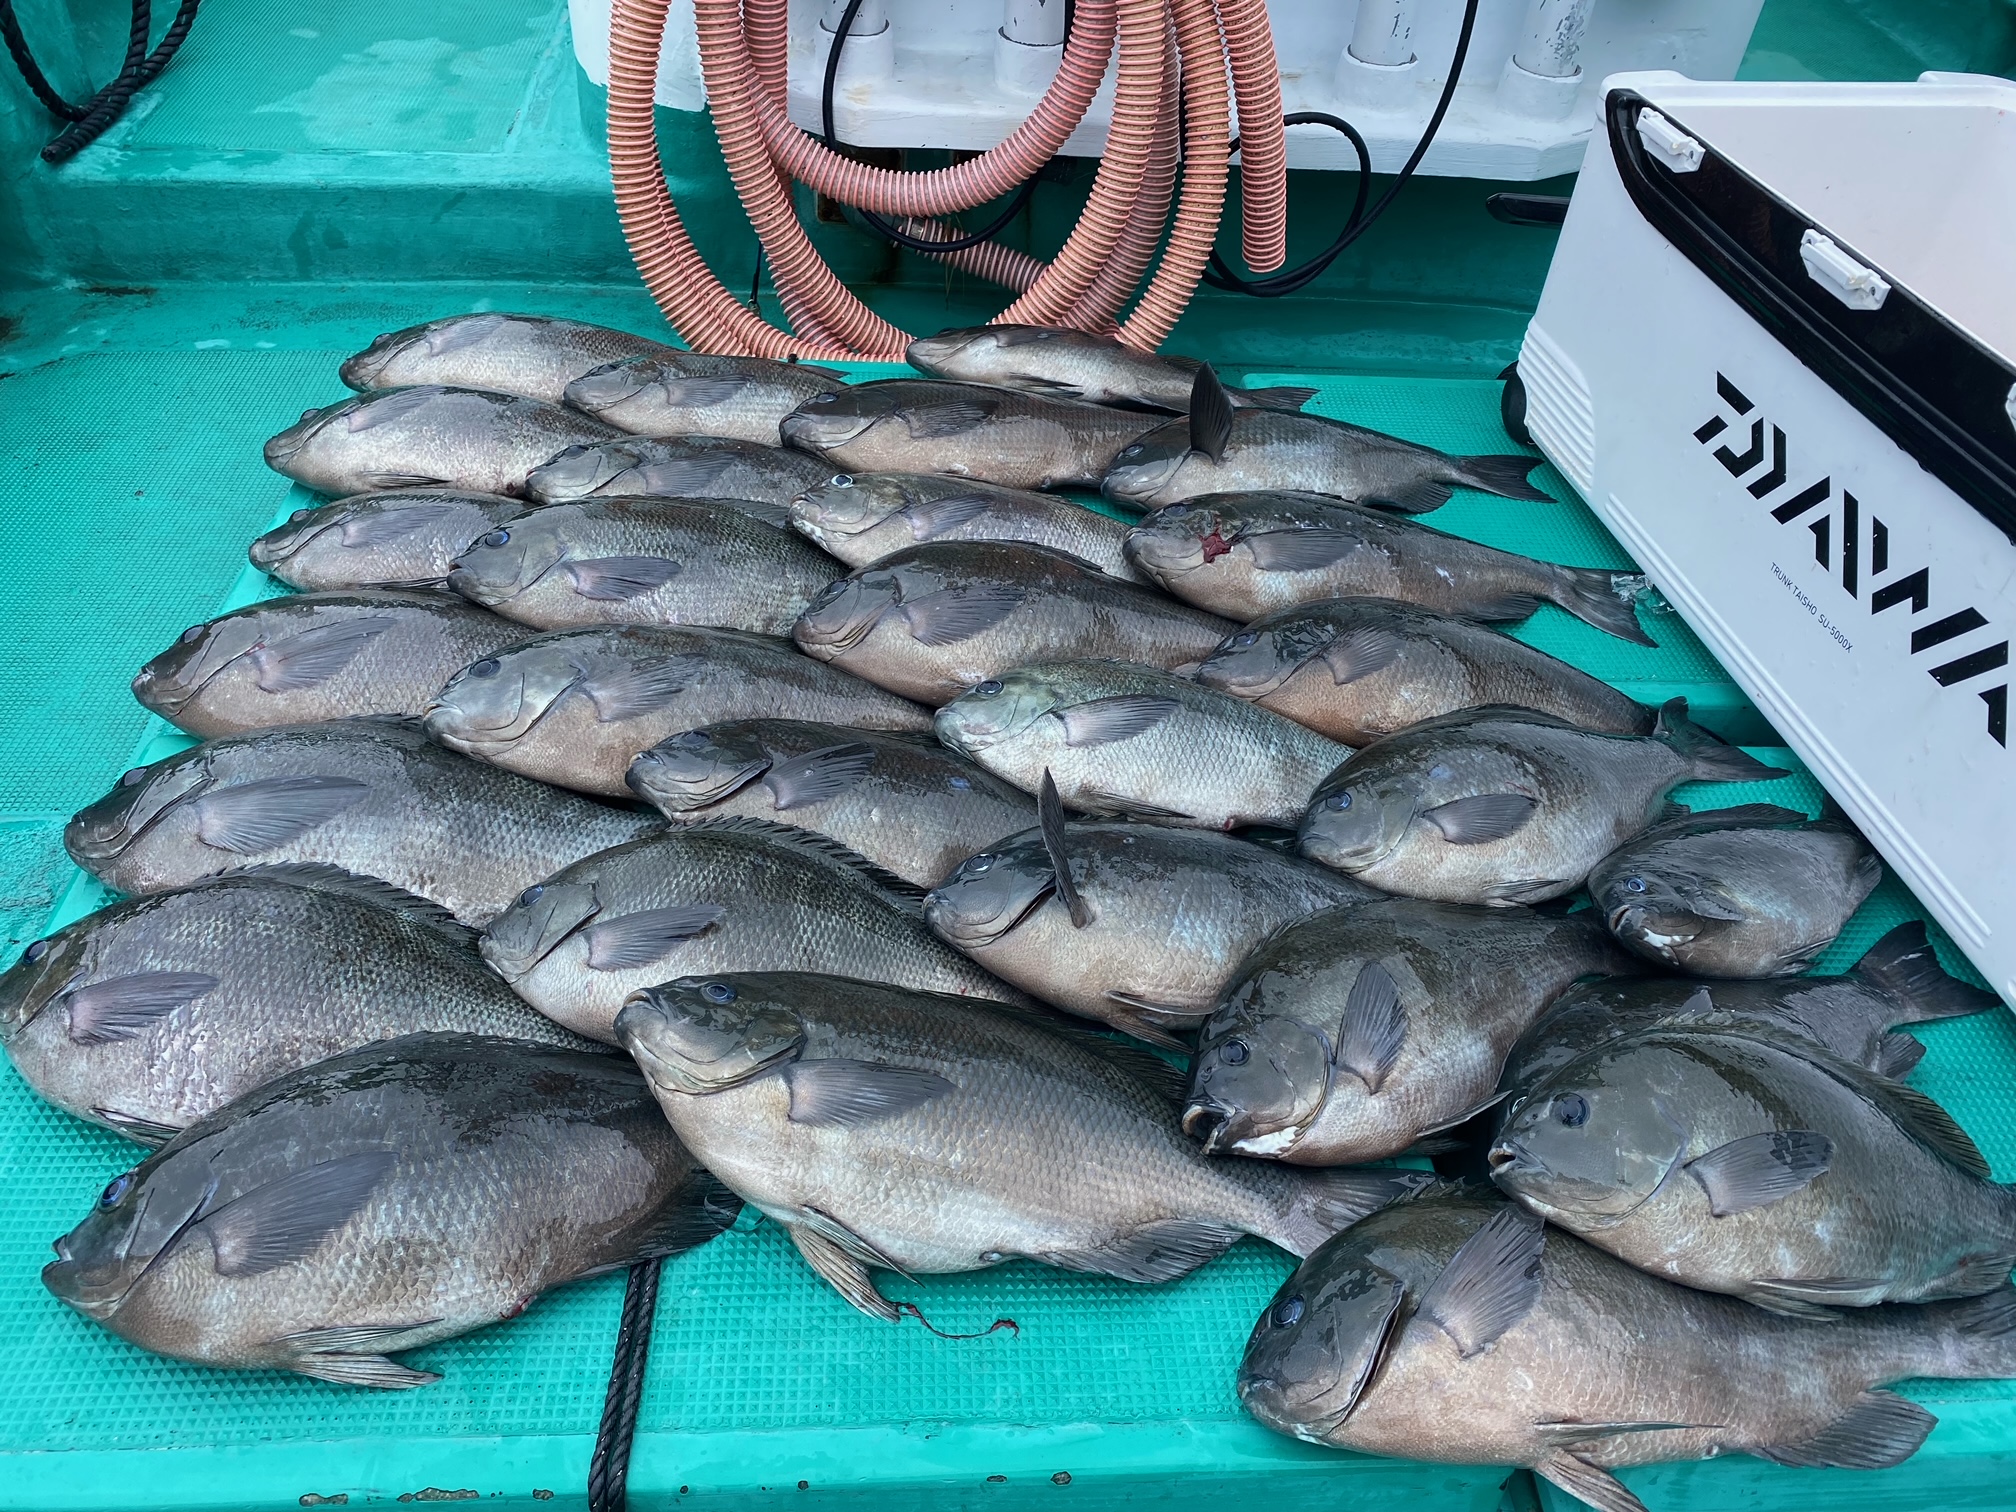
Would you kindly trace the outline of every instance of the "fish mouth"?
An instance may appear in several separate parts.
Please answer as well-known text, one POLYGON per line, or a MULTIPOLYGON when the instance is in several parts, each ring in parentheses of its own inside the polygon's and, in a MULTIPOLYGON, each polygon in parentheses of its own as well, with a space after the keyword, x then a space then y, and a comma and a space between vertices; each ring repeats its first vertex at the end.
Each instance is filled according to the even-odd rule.
POLYGON ((62 1250, 63 1240, 57 1240, 59 1259, 46 1265, 41 1272, 41 1279, 46 1289, 61 1302, 96 1322, 105 1323, 117 1310, 131 1290, 130 1284, 112 1291, 102 1283, 93 1283, 80 1263, 69 1258, 62 1250))
POLYGON ((1262 1156, 1280 1156, 1293 1149, 1307 1133, 1307 1124, 1289 1123, 1271 1127, 1255 1113, 1226 1105, 1207 1095, 1194 1097, 1187 1103, 1180 1122, 1185 1135, 1199 1140, 1207 1156, 1226 1152, 1262 1156))
POLYGON ((1674 947, 1692 944, 1704 931, 1703 921, 1693 915, 1667 912, 1627 903, 1611 909, 1606 920, 1609 930, 1620 939, 1636 941, 1663 955, 1669 954, 1674 947))
POLYGON ((1190 1100, 1181 1116, 1181 1127, 1185 1135, 1200 1141, 1207 1154, 1216 1153, 1223 1146, 1225 1133, 1235 1116, 1235 1109, 1209 1098, 1190 1100))

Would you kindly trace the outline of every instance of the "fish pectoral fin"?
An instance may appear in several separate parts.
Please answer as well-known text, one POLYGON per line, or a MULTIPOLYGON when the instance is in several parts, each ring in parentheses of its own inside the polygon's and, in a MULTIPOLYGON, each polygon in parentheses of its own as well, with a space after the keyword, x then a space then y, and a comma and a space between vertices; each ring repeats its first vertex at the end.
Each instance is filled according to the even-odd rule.
POLYGON ((668 583, 683 570, 683 564, 674 559, 649 555, 619 555, 572 561, 563 569, 577 596, 594 601, 622 601, 654 591, 668 583))
POLYGON ((630 1261, 679 1254, 703 1244, 734 1225, 742 1208, 741 1198, 706 1172, 698 1170, 678 1199, 656 1215, 647 1229, 637 1237, 630 1261))
POLYGON ((1796 1129, 1758 1133, 1728 1142, 1686 1163, 1683 1168, 1699 1183, 1708 1196, 1711 1214, 1718 1219, 1771 1205, 1804 1188, 1828 1170, 1834 1149, 1833 1140, 1815 1131, 1796 1129))
POLYGON ((1114 1005, 1116 1010, 1103 1016, 1112 1027, 1152 1045, 1186 1055, 1194 1049, 1182 1040, 1175 1031, 1193 1028, 1206 1016, 1206 1009, 1189 1009, 1145 999, 1118 989, 1108 989, 1101 994, 1104 1000, 1114 1005))
POLYGON ((1211 1004, 1185 1005, 1155 1000, 1120 989, 1106 989, 1101 996, 1151 1019, 1165 1021, 1173 1027, 1191 1028, 1209 1014, 1211 1004))
POLYGON ((1687 912, 1698 918, 1730 922, 1741 922, 1751 917, 1751 912, 1729 896, 1717 880, 1703 876, 1687 874, 1674 874, 1662 878, 1671 892, 1682 902, 1687 912))
POLYGON ((106 1107, 92 1107, 91 1115, 102 1121, 130 1140, 150 1146, 160 1146, 181 1132, 180 1127, 159 1122, 106 1107))
MULTIPOLYGON (((1854 1302, 1853 1293, 1846 1291, 1836 1291, 1826 1282, 1802 1282, 1775 1280, 1752 1280, 1740 1294, 1744 1300, 1768 1312, 1809 1321, 1831 1323, 1841 1321, 1842 1315, 1836 1307, 1854 1302), (1833 1298, 1834 1306, 1815 1298, 1833 1298)), ((1881 1291, 1881 1283, 1861 1283, 1881 1291)))
POLYGON ((1649 1421, 1582 1421, 1560 1419, 1539 1421, 1532 1425, 1532 1430, 1549 1443, 1565 1449, 1611 1436, 1647 1432, 1696 1430, 1719 1428, 1726 1425, 1649 1421))
POLYGON ((1564 1449, 1553 1449, 1541 1457, 1531 1467, 1537 1475, 1568 1494, 1601 1512, 1648 1512, 1643 1503, 1609 1472, 1564 1449))
POLYGON ((1541 1292, 1544 1227, 1540 1219, 1522 1209, 1509 1207, 1500 1210, 1461 1245, 1420 1301, 1420 1313, 1448 1334, 1466 1360, 1483 1350, 1521 1320, 1533 1306, 1541 1292))
POLYGON ((1809 1440, 1800 1443, 1752 1448, 1748 1452, 1782 1465, 1817 1468, 1884 1469, 1901 1463, 1918 1450, 1938 1420, 1921 1406, 1886 1390, 1868 1390, 1842 1415, 1809 1440))
POLYGON ((442 505, 414 505, 374 511, 345 521, 340 530, 341 545, 347 550, 381 546, 405 537, 448 516, 455 506, 442 505))
POLYGON ((275 1342, 294 1354, 339 1354, 372 1353, 399 1347, 394 1341, 408 1334, 438 1325, 443 1319, 431 1318, 411 1323, 383 1325, 344 1325, 305 1330, 282 1336, 275 1342))
POLYGON ((915 541, 921 542, 937 538, 955 530, 987 512, 992 502, 988 497, 976 494, 953 496, 910 504, 899 511, 915 541))
POLYGON ((898 1117, 956 1089, 956 1083, 927 1070, 866 1061, 839 1058, 795 1061, 782 1072, 790 1093, 789 1121, 809 1127, 850 1127, 898 1117))
POLYGON ((1193 379, 1188 410, 1188 428, 1191 450, 1204 455, 1215 463, 1222 462, 1233 433, 1235 407, 1211 363, 1200 364, 1193 379))
POLYGON ((869 1316, 893 1323, 901 1318, 900 1310, 880 1293, 869 1274, 869 1264, 881 1264, 893 1270, 880 1255, 835 1220, 815 1209, 806 1209, 796 1221, 786 1225, 791 1238, 806 1262, 853 1306, 869 1316))
POLYGON ((1038 798, 1039 831, 1053 875, 1053 885, 1059 900, 1063 902, 1073 927, 1081 930, 1092 921, 1093 915, 1077 889, 1066 848, 1065 824, 1061 798, 1050 769, 1046 765, 1040 784, 1038 798))
POLYGON ((1025 598, 1023 589, 1003 584, 977 584, 969 587, 947 588, 898 605, 914 640, 925 646, 937 648, 967 640, 1000 624, 1025 598))
POLYGON ((316 627, 290 636, 276 645, 263 646, 249 654, 248 661, 254 671, 256 685, 266 693, 294 692, 318 685, 340 673, 364 647, 395 624, 390 616, 369 616, 316 627))
POLYGON ((678 655, 651 662, 615 667, 600 671, 578 685, 594 705, 597 723, 610 723, 654 712, 668 706, 704 668, 703 657, 678 655))
POLYGON ((675 377, 663 380, 660 385, 668 404, 679 407, 711 408, 732 402, 743 394, 755 380, 748 376, 675 377))
POLYGON ((1377 1094, 1402 1048, 1407 1026, 1406 1011, 1400 997, 1398 985, 1380 962, 1365 962, 1353 983, 1342 1012, 1334 1064, 1360 1078, 1370 1094, 1377 1094))
POLYGON ((1055 712, 1063 726, 1067 745, 1074 748, 1095 747, 1128 740, 1155 728, 1182 709, 1177 700, 1153 695, 1125 694, 1096 699, 1055 712))
POLYGON ((108 979, 69 991, 59 997, 67 1012, 67 1035, 75 1043, 96 1046, 136 1038, 172 1012, 215 990, 220 984, 219 978, 199 972, 147 972, 108 979))
POLYGON ((1495 1092, 1446 1121, 1420 1131, 1421 1142, 1427 1142, 1430 1137, 1459 1127, 1495 1105, 1508 1099, 1515 1095, 1516 1088, 1505 1088, 1495 1092))
POLYGON ((995 416, 1001 406, 998 400, 959 400, 932 405, 921 411, 903 411, 902 416, 911 439, 934 439, 958 435, 979 427, 995 416))
POLYGON ((830 800, 851 789, 872 769, 876 756, 875 748, 860 741, 821 748, 777 763, 762 779, 771 792, 776 810, 786 811, 830 800))
POLYGON ((207 846, 247 855, 275 848, 344 813, 372 791, 367 783, 335 776, 302 776, 261 779, 213 790, 194 802, 198 839, 207 846))
POLYGON ((659 960, 680 942, 702 934, 728 916, 725 906, 709 902, 698 902, 636 912, 598 922, 582 932, 588 946, 586 965, 593 971, 614 971, 634 969, 659 960))
POLYGON ((302 1258, 359 1211, 396 1161, 390 1151, 367 1151, 323 1162, 253 1189, 198 1221, 212 1245, 216 1273, 232 1277, 255 1275, 302 1258))
POLYGON ((401 488, 450 485, 453 480, 423 474, 391 472, 373 472, 361 475, 364 482, 374 491, 384 491, 401 488))
POLYGON ((1334 565, 1352 555, 1363 543, 1358 535, 1336 530, 1318 528, 1275 531, 1240 537, 1238 543, 1246 546, 1254 566, 1265 571, 1299 572, 1320 570, 1334 565))
POLYGON ((1147 819, 1167 819, 1186 820, 1195 817, 1185 811, 1165 807, 1136 798, 1120 795, 1094 788, 1079 789, 1075 806, 1092 813, 1107 813, 1147 819))
POLYGON ((1423 478, 1415 482, 1396 488, 1383 489, 1366 496, 1360 502, 1370 506, 1408 514, 1431 512, 1446 503, 1453 493, 1453 485, 1428 478, 1423 478))
POLYGON ((1513 879, 1497 883, 1485 890, 1483 901, 1486 906, 1532 905, 1549 899, 1570 885, 1563 879, 1536 878, 1532 879, 1513 879))
POLYGON ((1155 1284, 1182 1277, 1218 1256, 1243 1236, 1241 1230, 1200 1220, 1170 1219, 1147 1223, 1096 1248, 1071 1251, 1045 1251, 1030 1256, 1041 1262, 1072 1271, 1097 1273, 1140 1284, 1155 1284))
POLYGON ((1539 807, 1538 800, 1521 793, 1499 792, 1475 795, 1450 801, 1423 811, 1421 816, 1437 828, 1448 843, 1458 845, 1477 845, 1505 839, 1525 826, 1539 807))
POLYGON ((1338 638, 1318 653, 1318 657, 1331 671, 1335 685, 1342 686, 1369 676, 1390 666, 1400 655, 1404 647, 1400 636, 1388 626, 1365 626, 1353 630, 1338 638))

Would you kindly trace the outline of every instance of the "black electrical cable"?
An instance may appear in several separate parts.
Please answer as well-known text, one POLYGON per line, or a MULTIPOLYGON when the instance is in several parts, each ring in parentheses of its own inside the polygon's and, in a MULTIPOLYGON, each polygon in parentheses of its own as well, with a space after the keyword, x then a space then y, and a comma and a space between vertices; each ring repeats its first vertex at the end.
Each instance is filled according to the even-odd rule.
POLYGON ((159 44, 150 53, 147 46, 152 21, 150 0, 134 0, 127 52, 117 76, 81 106, 70 103, 56 91, 32 56, 10 0, 0 0, 0 34, 19 73, 39 102, 68 125, 40 151, 41 158, 53 165, 67 160, 95 140, 122 115, 135 94, 161 72, 178 50, 193 24, 200 0, 183 0, 159 44))
POLYGON ((1480 0, 1467 0, 1443 91, 1419 140, 1390 187, 1368 214, 1361 214, 1370 170, 1369 155, 1361 136, 1342 119, 1313 112, 1283 117, 1287 124, 1313 123, 1330 125, 1347 135, 1357 152, 1360 166, 1360 190, 1351 218, 1330 247, 1300 267, 1258 279, 1244 279, 1214 250, 1204 277, 1212 286, 1266 299, 1296 293, 1320 276, 1337 257, 1377 222, 1415 172, 1429 148, 1453 100, 1471 41, 1480 0))
POLYGON ((591 1458, 587 1487, 589 1512, 624 1512, 627 1492, 627 1475, 645 1374, 659 1286, 661 1259, 654 1257, 629 1268, 618 1333, 603 1412, 591 1458))

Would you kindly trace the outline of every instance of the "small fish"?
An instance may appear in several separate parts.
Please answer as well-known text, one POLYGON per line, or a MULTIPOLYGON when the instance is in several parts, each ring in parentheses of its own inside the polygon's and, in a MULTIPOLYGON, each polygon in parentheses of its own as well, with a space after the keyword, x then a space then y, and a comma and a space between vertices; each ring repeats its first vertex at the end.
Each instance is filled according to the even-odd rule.
POLYGON ((1134 582, 1146 582, 1126 560, 1122 547, 1129 526, 1121 521, 1058 496, 933 474, 905 473, 841 474, 804 491, 791 504, 793 526, 851 567, 862 567, 909 546, 937 540, 1004 540, 1046 546, 1083 559, 1110 575, 1134 582))
POLYGON ((1002 835, 1033 824, 1036 808, 1025 794, 924 736, 786 719, 753 719, 718 723, 670 737, 636 757, 626 779, 631 788, 675 823, 726 817, 761 819, 822 833, 917 886, 930 887, 967 857, 1002 835))
POLYGON ((1987 1162, 1949 1114, 1919 1091, 1831 1057, 1815 1045, 1753 1037, 1731 1030, 1675 1025, 1614 1041, 1567 1063, 1512 1110, 1488 1156, 1493 1181, 1527 1208, 1630 1264, 1698 1289, 1738 1296, 1772 1311, 1825 1318, 1832 1308, 1959 1298, 2007 1288, 2016 1260, 2016 1188, 1992 1183, 1987 1162))
MULTIPOLYGON (((1137 351, 1114 338, 1065 327, 1002 324, 949 330, 910 342, 905 357, 918 370, 942 379, 998 385, 1087 402, 1186 413, 1200 364, 1198 360, 1137 351)), ((1313 388, 1285 387, 1248 390, 1227 385, 1224 390, 1233 406, 1297 410, 1318 392, 1313 388)))
POLYGON ((1591 896, 1616 938, 1642 956, 1696 976, 1723 978, 1798 976, 1831 943, 1882 877, 1882 863, 1861 836, 1843 820, 1808 821, 1806 814, 1765 804, 1698 813, 1662 824, 1620 847, 1594 869, 1588 879, 1591 896))
POLYGON ((1200 684, 1246 699, 1348 745, 1361 746, 1429 718, 1484 706, 1512 706, 1539 710, 1586 729, 1627 734, 1648 733, 1654 711, 1563 661, 1481 625, 1382 598, 1340 598, 1318 601, 1265 615, 1229 637, 1205 660, 1195 675, 1200 684))
POLYGON ((573 446, 557 453, 527 476, 527 496, 545 503, 565 503, 588 498, 637 495, 741 500, 744 511, 777 526, 790 524, 789 502, 804 490, 831 477, 832 469, 817 458, 752 441, 700 435, 663 438, 625 436, 620 440, 573 446))
POLYGON ((526 513, 528 503, 498 495, 443 488, 420 488, 368 493, 292 512, 287 521, 253 540, 248 554, 252 564, 297 590, 334 591, 361 588, 418 588, 444 585, 450 562, 471 540, 526 513))
POLYGON ((524 496, 528 474, 566 447, 619 437, 622 433, 578 412, 536 399, 475 389, 433 385, 371 392, 302 414, 301 421, 273 436, 264 446, 267 465, 305 487, 332 496, 436 485, 514 496, 524 496))
POLYGON ((1161 670, 1122 661, 1037 662, 982 681, 940 709, 934 721, 939 740, 1030 793, 1052 776, 1066 807, 1095 814, 1140 816, 1187 827, 1229 829, 1243 825, 1294 826, 1318 786, 1353 750, 1281 716, 1161 670))
POLYGON ((190 627, 132 678, 132 693, 142 705, 199 738, 241 734, 258 729, 366 715, 420 714, 448 676, 469 662, 524 637, 522 629, 472 606, 425 592, 347 591, 291 595, 265 600, 190 627))
POLYGON ((1425 721, 1365 747, 1318 788, 1298 835, 1301 853, 1393 893, 1445 901, 1489 904, 1538 903, 1575 890, 1603 858, 1662 819, 1671 790, 1685 782, 1746 782, 1788 776, 1719 741, 1686 719, 1685 699, 1673 699, 1661 709, 1652 734, 1641 737, 1585 731, 1530 709, 1487 708, 1425 721))
POLYGON ((1528 483, 1527 474, 1545 459, 1526 455, 1455 456, 1339 420, 1269 408, 1236 409, 1207 363, 1196 374, 1186 417, 1166 422, 1117 451, 1100 487, 1106 495, 1139 508, 1171 504, 1201 495, 1240 490, 1297 490, 1377 505, 1411 514, 1439 509, 1459 486, 1508 498, 1545 502, 1551 497, 1528 483))
POLYGON ((1098 485, 1117 453, 1157 424, 1154 418, 1071 400, 1042 398, 1010 388, 922 379, 875 380, 809 399, 781 423, 783 441, 849 472, 938 472, 1024 489, 1098 485))
POLYGON ((55 1297, 136 1346, 210 1366, 285 1370, 346 1385, 408 1390, 441 1378, 395 1362, 388 1356, 515 1317, 551 1287, 702 1244, 734 1222, 740 1203, 701 1169, 667 1126, 633 1067, 610 1055, 463 1034, 419 1034, 339 1055, 277 1079, 223 1107, 104 1188, 85 1220, 61 1239, 41 1279, 55 1297))
POLYGON ((565 403, 630 433, 662 438, 698 433, 779 446, 779 423, 809 397, 847 387, 846 375, 829 368, 755 358, 676 352, 618 360, 575 379, 565 388, 565 403))
POLYGON ((617 359, 683 354, 669 345, 605 327, 561 318, 482 312, 444 318, 376 337, 369 347, 342 362, 338 375, 347 387, 361 391, 445 384, 517 395, 559 404, 570 381, 617 359))
POLYGON ((1504 1061, 1519 1037, 1578 977, 1633 971, 1633 961, 1590 919, 1388 898, 1288 923, 1244 959, 1200 1037, 1184 1124, 1207 1148, 1323 1166, 1386 1158, 1468 1120, 1495 1102, 1504 1061))
POLYGON ((545 631, 599 624, 698 625, 782 635, 837 572, 835 561, 795 535, 751 518, 729 500, 678 500, 632 497, 547 506, 477 537, 452 562, 447 586, 497 614, 545 631))
POLYGON ((1172 669, 1198 660, 1233 628, 1228 622, 1100 572, 1090 564, 1042 546, 995 541, 943 541, 908 548, 843 577, 812 602, 794 628, 793 639, 808 656, 829 662, 903 696, 940 706, 986 678, 1034 662, 1070 658, 1112 658, 1172 669))
POLYGON ((42 1097, 76 1115, 152 1145, 282 1074, 364 1045, 422 1031, 473 1033, 585 1049, 592 1046, 532 1011, 475 954, 475 935, 434 904, 380 882, 318 865, 262 867, 109 906, 29 945, 16 965, 0 976, 0 1039, 18 1072, 42 1097))
POLYGON ((275 729, 209 741, 123 775, 110 793, 73 816, 63 833, 66 849, 79 866, 119 894, 144 895, 184 886, 249 865, 320 863, 383 880, 442 905, 464 924, 484 924, 530 883, 583 856, 664 827, 659 818, 595 803, 458 756, 429 741, 413 720, 364 719, 275 729))
POLYGON ((1498 550, 1379 510, 1307 493, 1262 491, 1213 494, 1153 511, 1128 532, 1126 555, 1146 577, 1185 600, 1244 622, 1330 598, 1374 597, 1404 602, 1435 613, 1492 623, 1522 620, 1547 601, 1600 630, 1641 645, 1655 644, 1637 621, 1634 606, 1647 581, 1638 573, 1599 568, 1569 568, 1498 550))
POLYGON ((929 730, 930 712, 792 650, 789 643, 771 637, 698 627, 610 626, 556 632, 528 639, 455 674, 440 691, 424 717, 427 733, 450 749, 523 775, 584 792, 628 799, 627 773, 636 756, 673 734, 731 718, 798 718, 884 730, 929 730))
POLYGON ((861 982, 779 972, 692 975, 636 994, 618 1017, 617 1034, 645 1072, 674 1130, 729 1187, 786 1228, 808 1265, 865 1314, 894 1322, 902 1312, 879 1292, 871 1269, 923 1274, 981 1270, 1015 1257, 1146 1285, 1175 1279, 1207 1263, 1248 1233, 1297 1253, 1421 1182, 1409 1172, 1299 1172, 1206 1158, 1176 1129, 1169 1068, 1150 1053, 999 1006, 861 982))
POLYGON ((628 994, 689 972, 768 969, 823 972, 925 990, 1020 1002, 1023 995, 932 936, 919 916, 915 890, 821 835, 753 819, 722 819, 681 825, 586 858, 526 889, 485 931, 482 956, 520 996, 550 1018, 588 1037, 614 1043, 612 1025, 628 994))
MULTIPOLYGON (((1645 1274, 1478 1191, 1429 1192, 1375 1213, 1322 1247, 1285 1282, 1255 1324, 1238 1371, 1237 1390, 1247 1410, 1268 1427, 1306 1442, 1412 1461, 1525 1466, 1570 1497, 1605 1512, 1646 1512, 1612 1469, 1742 1452, 1797 1467, 1883 1468, 1907 1460, 1936 1423, 1921 1405, 1876 1387, 1905 1378, 1991 1379, 2016 1374, 2016 1292, 1922 1308, 1881 1308, 1828 1325, 1779 1317, 1645 1274)), ((1856 1500, 1847 1483, 1828 1479, 1827 1486, 1856 1500)))

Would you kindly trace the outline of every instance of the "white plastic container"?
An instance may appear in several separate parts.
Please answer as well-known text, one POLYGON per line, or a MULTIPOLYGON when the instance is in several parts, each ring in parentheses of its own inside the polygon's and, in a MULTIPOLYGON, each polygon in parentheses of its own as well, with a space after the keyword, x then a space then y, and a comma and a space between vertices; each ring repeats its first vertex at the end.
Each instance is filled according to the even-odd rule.
POLYGON ((2007 744, 2011 641, 2016 615, 2016 83, 1982 76, 1927 74, 1915 84, 1709 84, 1654 72, 1606 79, 1605 124, 1585 164, 1519 365, 1529 431, 2005 1000, 2016 1005, 2016 755, 2007 744))

